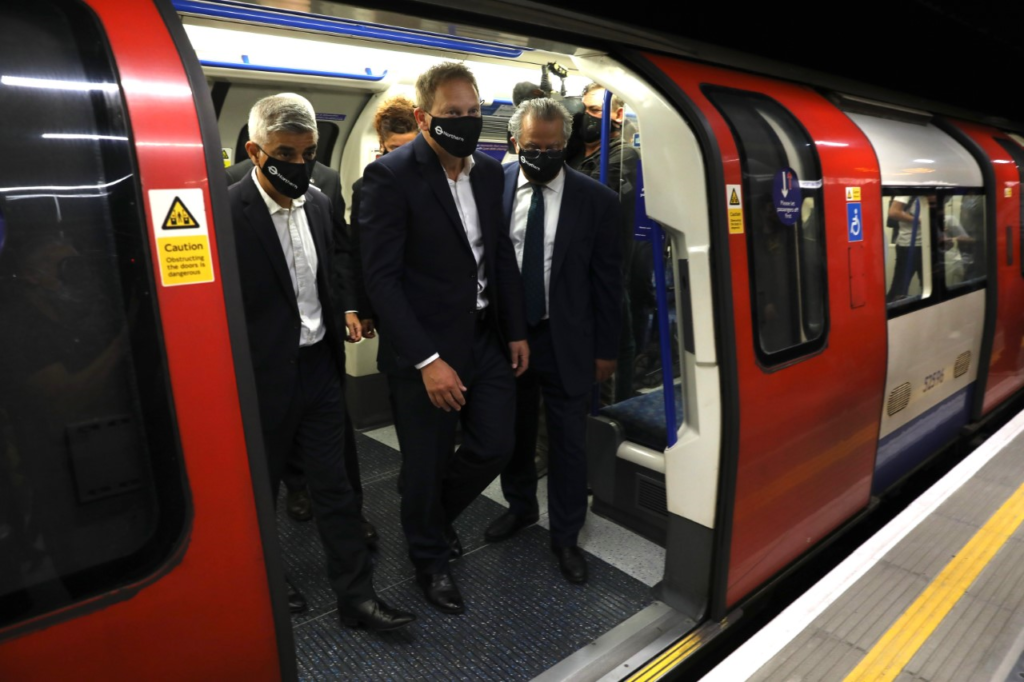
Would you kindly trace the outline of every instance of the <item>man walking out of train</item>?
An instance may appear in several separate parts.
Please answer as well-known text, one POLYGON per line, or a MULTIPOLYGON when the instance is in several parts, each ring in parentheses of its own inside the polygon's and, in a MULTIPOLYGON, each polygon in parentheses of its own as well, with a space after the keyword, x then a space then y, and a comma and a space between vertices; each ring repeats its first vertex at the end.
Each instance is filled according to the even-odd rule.
POLYGON ((337 598, 342 623, 382 631, 400 628, 414 620, 414 616, 391 608, 377 598, 372 583, 372 569, 356 497, 346 474, 344 446, 345 414, 342 384, 345 352, 331 290, 333 247, 331 203, 320 191, 309 186, 318 137, 315 121, 307 107, 291 98, 272 96, 259 100, 250 111, 247 151, 255 166, 248 181, 237 182, 229 191, 251 356, 274 498, 277 493, 289 454, 295 449, 301 452, 318 528, 327 558, 327 573, 337 598))
POLYGON ((622 278, 618 196, 604 185, 566 166, 564 150, 573 124, 569 112, 552 98, 525 100, 512 115, 510 124, 519 161, 505 166, 504 212, 523 278, 531 360, 529 370, 517 381, 516 440, 513 456, 501 476, 502 490, 511 508, 491 523, 484 536, 490 541, 499 541, 538 521, 537 480, 534 463, 538 427, 539 399, 543 395, 549 437, 548 502, 552 548, 567 581, 583 584, 588 576, 584 556, 577 544, 587 511, 587 486, 585 441, 587 398, 593 383, 606 381, 616 369, 621 323, 622 278))
POLYGON ((480 98, 474 75, 462 64, 442 62, 419 76, 416 85, 418 106, 414 112, 421 134, 412 142, 370 164, 365 170, 361 206, 362 251, 367 289, 379 323, 378 367, 388 375, 403 462, 401 519, 418 582, 428 601, 445 613, 463 613, 464 602, 447 564, 462 553, 452 523, 498 474, 512 453, 515 376, 527 370, 529 353, 523 316, 522 283, 501 211, 502 173, 500 163, 475 150, 482 128, 480 98), (455 451, 456 424, 462 420, 462 445, 455 451))

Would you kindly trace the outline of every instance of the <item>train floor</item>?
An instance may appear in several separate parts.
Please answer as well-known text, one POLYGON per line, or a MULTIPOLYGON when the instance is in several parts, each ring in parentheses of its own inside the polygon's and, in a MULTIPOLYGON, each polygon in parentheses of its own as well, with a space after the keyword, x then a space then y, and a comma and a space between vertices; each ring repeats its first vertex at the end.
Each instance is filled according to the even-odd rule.
POLYGON ((544 478, 539 485, 542 521, 502 543, 484 543, 483 530, 505 507, 497 482, 454 523, 464 548, 464 557, 452 564, 453 574, 467 603, 465 615, 445 615, 428 604, 416 584, 399 523, 399 497, 396 487, 400 459, 393 427, 357 435, 364 491, 364 515, 377 526, 380 540, 375 556, 374 582, 378 593, 390 605, 416 613, 419 619, 407 629, 381 635, 345 628, 339 623, 334 596, 326 580, 323 556, 314 521, 299 523, 289 519, 279 503, 278 528, 287 571, 310 605, 308 611, 292 618, 300 680, 531 680, 654 602, 651 586, 661 578, 665 550, 604 519, 590 513, 579 543, 588 556, 589 580, 585 585, 572 585, 563 578, 549 546, 544 478))
POLYGON ((1024 463, 1024 415, 1020 413, 858 549, 702 679, 706 682, 895 680, 899 682, 1019 681, 1024 678, 1024 463))

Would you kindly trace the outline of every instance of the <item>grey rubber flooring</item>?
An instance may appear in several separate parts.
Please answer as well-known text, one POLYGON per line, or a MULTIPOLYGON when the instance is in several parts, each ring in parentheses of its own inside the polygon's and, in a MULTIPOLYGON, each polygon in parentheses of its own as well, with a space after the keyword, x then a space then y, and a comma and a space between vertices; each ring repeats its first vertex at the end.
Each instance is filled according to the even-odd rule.
POLYGON ((484 497, 477 499, 454 524, 466 554, 451 569, 466 602, 466 613, 458 616, 445 615, 428 604, 416 584, 399 523, 400 498, 395 487, 401 457, 397 450, 357 433, 364 492, 364 515, 377 526, 380 542, 375 557, 374 582, 379 595, 392 606, 417 613, 418 621, 397 633, 377 634, 345 628, 338 621, 333 593, 326 580, 323 555, 314 521, 298 524, 287 517, 281 497, 277 523, 287 570, 310 604, 308 612, 293 617, 300 680, 529 680, 650 604, 654 598, 646 584, 588 554, 589 581, 582 587, 565 581, 549 548, 549 531, 534 525, 506 542, 491 545, 483 542, 484 528, 505 508, 484 497))

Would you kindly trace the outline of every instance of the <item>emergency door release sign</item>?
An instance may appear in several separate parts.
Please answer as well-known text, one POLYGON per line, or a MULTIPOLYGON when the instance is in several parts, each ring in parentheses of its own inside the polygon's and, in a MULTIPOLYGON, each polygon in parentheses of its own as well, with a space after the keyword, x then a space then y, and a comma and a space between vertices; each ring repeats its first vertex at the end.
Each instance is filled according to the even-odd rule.
POLYGON ((209 246, 209 237, 203 189, 149 189, 150 212, 163 286, 209 283, 215 280, 213 264, 209 246))

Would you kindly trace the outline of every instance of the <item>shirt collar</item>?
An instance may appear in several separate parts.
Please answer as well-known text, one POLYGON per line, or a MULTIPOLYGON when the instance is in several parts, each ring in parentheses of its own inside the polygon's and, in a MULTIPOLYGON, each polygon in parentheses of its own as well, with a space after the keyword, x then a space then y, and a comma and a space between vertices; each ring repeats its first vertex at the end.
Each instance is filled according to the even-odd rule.
MULTIPOLYGON (((271 215, 273 215, 279 211, 289 210, 279 205, 264 189, 259 182, 257 175, 258 170, 254 167, 252 171, 252 178, 271 215)), ((304 205, 306 198, 305 194, 297 199, 293 199, 292 208, 300 208, 304 205)))
MULTIPOLYGON (((565 179, 565 169, 563 165, 557 176, 544 186, 549 190, 553 191, 556 195, 561 193, 564 187, 565 179)), ((520 166, 518 174, 517 190, 521 189, 532 182, 525 175, 520 166)))

